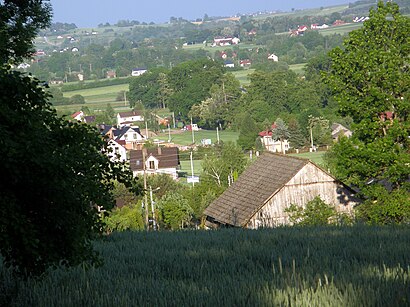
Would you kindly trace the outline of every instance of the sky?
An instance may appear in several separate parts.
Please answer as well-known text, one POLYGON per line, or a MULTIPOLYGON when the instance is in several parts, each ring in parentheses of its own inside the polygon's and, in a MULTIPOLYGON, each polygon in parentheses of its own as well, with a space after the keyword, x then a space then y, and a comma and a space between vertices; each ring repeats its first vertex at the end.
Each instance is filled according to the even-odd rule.
POLYGON ((242 14, 253 13, 259 11, 272 11, 276 10, 289 11, 293 8, 297 9, 314 8, 343 4, 347 4, 350 0, 311 0, 307 1, 293 0, 225 0, 221 1, 213 0, 68 0, 50 0, 53 10, 53 22, 59 22, 74 23, 79 27, 95 27, 99 24, 108 22, 113 24, 120 20, 133 20, 144 22, 164 23, 169 21, 171 17, 181 17, 188 20, 194 20, 197 18, 201 18, 206 14, 211 17, 214 16, 232 16, 238 13, 242 14))

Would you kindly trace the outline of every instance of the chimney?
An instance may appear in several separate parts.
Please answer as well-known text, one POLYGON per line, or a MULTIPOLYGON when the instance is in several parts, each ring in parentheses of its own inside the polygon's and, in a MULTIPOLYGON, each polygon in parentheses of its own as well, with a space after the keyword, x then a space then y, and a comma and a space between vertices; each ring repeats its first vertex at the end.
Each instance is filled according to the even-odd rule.
POLYGON ((161 146, 156 147, 158 148, 158 155, 162 155, 162 151, 161 146))

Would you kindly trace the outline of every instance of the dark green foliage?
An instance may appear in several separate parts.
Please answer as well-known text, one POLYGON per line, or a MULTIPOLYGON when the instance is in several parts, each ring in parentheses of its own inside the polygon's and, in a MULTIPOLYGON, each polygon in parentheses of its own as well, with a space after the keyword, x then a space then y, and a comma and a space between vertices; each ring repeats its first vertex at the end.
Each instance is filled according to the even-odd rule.
POLYGON ((222 63, 206 59, 201 59, 199 60, 186 62, 174 67, 168 76, 168 81, 170 86, 174 92, 169 99, 169 109, 183 118, 187 118, 188 113, 193 105, 201 103, 206 98, 210 96, 210 89, 213 84, 220 80, 224 72, 224 68, 222 63))
POLYGON ((71 104, 85 104, 85 100, 83 96, 78 94, 76 94, 69 98, 70 105, 71 104))
POLYGON ((337 48, 330 53, 332 64, 326 79, 334 93, 342 114, 350 116, 353 121, 352 127, 354 132, 350 139, 341 139, 327 156, 328 166, 337 177, 358 187, 366 201, 360 210, 362 219, 370 223, 407 223, 410 210, 410 157, 409 153, 410 147, 410 94, 409 90, 410 78, 408 63, 410 51, 410 39, 408 33, 410 26, 410 18, 400 15, 398 7, 395 3, 387 3, 379 2, 377 10, 371 10, 370 17, 362 29, 351 32, 344 44, 345 49, 337 48))
MULTIPOLYGON (((326 204, 318 195, 315 198, 307 203, 305 208, 300 207, 296 205, 291 205, 289 208, 285 209, 285 212, 289 213, 289 219, 293 225, 304 226, 325 226, 331 224, 339 223, 340 219, 333 205, 326 204)), ((348 219, 347 215, 344 220, 348 219)))
POLYGON ((37 80, 17 72, 0 69, 0 153, 2 160, 0 171, 4 179, 0 187, 0 249, 8 264, 17 266, 21 273, 38 274, 44 272, 47 267, 60 264, 71 266, 85 261, 89 263, 98 263, 99 259, 90 242, 102 228, 98 214, 97 206, 109 209, 113 203, 111 191, 113 179, 131 183, 132 174, 124 169, 122 165, 113 163, 100 151, 107 145, 95 129, 87 125, 70 123, 58 117, 47 100, 47 95, 37 80))
POLYGON ((140 76, 131 78, 130 81, 130 89, 128 97, 129 98, 131 107, 135 106, 136 102, 141 102, 145 108, 153 109, 154 108, 161 108, 161 83, 159 82, 161 74, 166 74, 169 72, 163 68, 157 68, 148 71, 140 76))
POLYGON ((33 46, 33 41, 36 36, 39 29, 44 29, 50 24, 51 16, 51 7, 48 1, 38 0, 23 0, 19 1, 0 1, 0 65, 5 63, 14 64, 19 63, 25 58, 29 58, 34 51, 33 46))
POLYGON ((240 133, 238 138, 237 143, 242 149, 246 150, 253 149, 255 145, 255 140, 257 139, 259 130, 255 123, 251 117, 249 113, 245 114, 241 122, 239 129, 240 133))

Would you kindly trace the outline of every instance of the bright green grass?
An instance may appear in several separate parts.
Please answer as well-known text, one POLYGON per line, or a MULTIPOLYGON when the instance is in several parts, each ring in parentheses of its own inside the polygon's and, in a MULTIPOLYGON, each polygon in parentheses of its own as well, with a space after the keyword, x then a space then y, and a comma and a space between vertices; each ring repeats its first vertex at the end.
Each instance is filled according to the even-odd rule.
POLYGON ((218 231, 136 232, 115 233, 94 243, 104 259, 104 266, 87 270, 82 266, 66 270, 58 269, 41 279, 30 279, 13 284, 12 274, 0 263, 1 306, 205 306, 410 306, 410 244, 410 227, 381 227, 359 226, 330 227, 286 227, 274 229, 247 230, 237 229, 222 229, 218 231))
POLYGON ((128 91, 129 89, 129 84, 121 84, 117 85, 113 85, 88 89, 79 90, 64 92, 64 97, 70 97, 74 95, 82 95, 85 99, 89 98, 96 97, 100 99, 105 96, 108 95, 115 98, 120 91, 128 91))
MULTIPOLYGON (((187 176, 191 176, 191 164, 189 160, 187 161, 180 161, 181 171, 187 174, 187 176)), ((202 165, 201 167, 202 160, 193 160, 194 175, 197 176, 199 176, 202 170, 202 165)), ((180 151, 180 155, 185 153, 182 153, 180 151)), ((189 153, 187 153, 185 154, 189 155, 189 153)))
POLYGON ((311 152, 295 154, 289 154, 292 156, 308 159, 315 163, 319 165, 323 165, 324 163, 323 158, 326 152, 324 151, 318 151, 316 152, 311 152))
MULTIPOLYGON (((212 143, 213 144, 217 143, 217 137, 216 130, 201 130, 197 131, 194 131, 194 136, 195 144, 200 145, 202 139, 211 139, 212 143)), ((176 144, 181 145, 189 145, 193 143, 192 132, 190 131, 185 131, 175 134, 171 134, 171 141, 176 144)), ((220 141, 227 142, 236 142, 239 136, 239 132, 229 131, 223 130, 219 131, 219 135, 220 141)), ((157 138, 160 140, 168 141, 168 135, 167 131, 159 134, 157 138)))
POLYGON ((307 63, 303 63, 299 64, 295 64, 289 65, 289 69, 293 71, 298 74, 302 74, 302 76, 305 72, 304 68, 305 68, 307 63))
POLYGON ((330 27, 326 29, 319 30, 319 33, 325 36, 330 35, 337 34, 344 35, 354 30, 361 28, 363 25, 363 23, 355 23, 351 24, 348 24, 339 26, 331 27, 330 27))
POLYGON ((183 49, 189 51, 196 51, 202 49, 203 49, 210 52, 221 51, 231 49, 235 46, 236 46, 241 49, 251 49, 259 47, 264 47, 260 45, 251 44, 239 43, 238 45, 220 46, 211 47, 212 42, 208 42, 207 46, 201 43, 200 43, 193 45, 183 46, 183 49))
POLYGON ((233 71, 232 73, 235 77, 238 81, 239 79, 240 84, 249 84, 250 82, 248 75, 252 74, 255 70, 256 69, 243 69, 245 70, 233 71))

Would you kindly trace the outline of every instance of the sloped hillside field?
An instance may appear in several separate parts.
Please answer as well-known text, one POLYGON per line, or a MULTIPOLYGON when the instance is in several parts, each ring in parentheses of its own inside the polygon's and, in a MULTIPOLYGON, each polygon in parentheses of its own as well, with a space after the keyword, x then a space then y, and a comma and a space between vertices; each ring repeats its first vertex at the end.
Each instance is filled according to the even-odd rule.
POLYGON ((410 304, 410 227, 373 227, 355 226, 357 227, 293 228, 266 229, 255 231, 228 229, 217 231, 192 231, 148 233, 144 232, 115 233, 95 243, 105 260, 105 265, 100 268, 93 268, 87 271, 80 267, 64 271, 60 269, 52 272, 42 281, 29 280, 13 286, 9 272, 2 268, 3 288, 14 293, 11 304, 18 306, 273 306, 401 306, 410 304))

